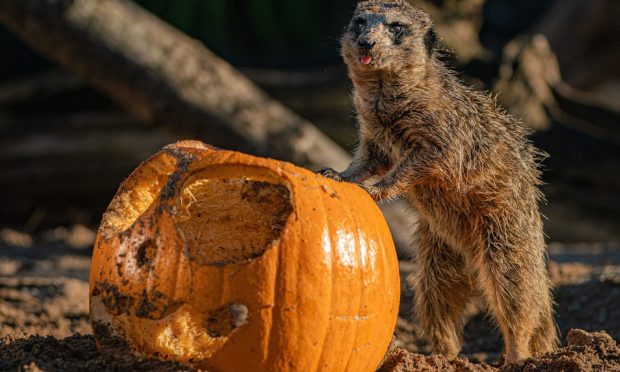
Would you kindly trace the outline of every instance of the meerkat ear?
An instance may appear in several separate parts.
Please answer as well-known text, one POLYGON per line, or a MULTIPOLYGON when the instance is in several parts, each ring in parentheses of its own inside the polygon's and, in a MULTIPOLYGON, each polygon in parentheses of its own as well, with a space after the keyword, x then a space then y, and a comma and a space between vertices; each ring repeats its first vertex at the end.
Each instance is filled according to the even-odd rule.
POLYGON ((438 42, 438 37, 432 26, 430 27, 429 27, 424 37, 424 42, 428 55, 431 55, 435 50, 437 46, 438 42))

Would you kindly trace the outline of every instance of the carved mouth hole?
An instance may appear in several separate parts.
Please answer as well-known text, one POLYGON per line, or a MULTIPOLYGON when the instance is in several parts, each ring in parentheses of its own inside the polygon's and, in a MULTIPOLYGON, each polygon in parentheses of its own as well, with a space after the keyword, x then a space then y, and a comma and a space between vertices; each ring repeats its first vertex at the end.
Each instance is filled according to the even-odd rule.
POLYGON ((247 261, 259 257, 279 238, 285 227, 289 216, 293 210, 290 199, 290 191, 286 186, 272 183, 241 178, 223 179, 216 178, 212 179, 199 179, 187 184, 181 192, 175 216, 177 224, 187 243, 190 259, 206 265, 222 265, 247 261))

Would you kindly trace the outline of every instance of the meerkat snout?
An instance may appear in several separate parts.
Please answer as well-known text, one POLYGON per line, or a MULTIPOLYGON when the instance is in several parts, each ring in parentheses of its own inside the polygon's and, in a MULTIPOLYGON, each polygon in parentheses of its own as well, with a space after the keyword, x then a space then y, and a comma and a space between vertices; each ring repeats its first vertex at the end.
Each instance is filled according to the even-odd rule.
POLYGON ((369 39, 365 38, 360 38, 357 43, 360 48, 368 50, 372 49, 372 48, 375 44, 375 42, 371 42, 369 39))

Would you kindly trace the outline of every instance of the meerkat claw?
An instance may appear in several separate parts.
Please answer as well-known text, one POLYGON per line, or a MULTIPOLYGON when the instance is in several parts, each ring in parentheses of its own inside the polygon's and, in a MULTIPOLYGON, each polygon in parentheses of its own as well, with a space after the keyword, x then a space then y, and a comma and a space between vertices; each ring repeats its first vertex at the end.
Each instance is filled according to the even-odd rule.
POLYGON ((329 178, 333 180, 342 182, 345 181, 343 177, 336 171, 331 168, 324 168, 320 170, 316 173, 320 174, 325 177, 329 178))

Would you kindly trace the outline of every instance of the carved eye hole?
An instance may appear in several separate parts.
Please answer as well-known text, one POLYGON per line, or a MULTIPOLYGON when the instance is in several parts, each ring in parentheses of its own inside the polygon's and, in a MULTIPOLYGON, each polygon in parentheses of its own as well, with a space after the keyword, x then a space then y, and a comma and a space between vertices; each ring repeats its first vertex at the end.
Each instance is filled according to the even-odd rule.
POLYGON ((401 24, 395 23, 393 23, 389 25, 388 30, 391 34, 397 35, 397 36, 401 34, 403 30, 403 26, 401 24))

